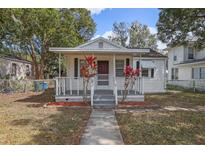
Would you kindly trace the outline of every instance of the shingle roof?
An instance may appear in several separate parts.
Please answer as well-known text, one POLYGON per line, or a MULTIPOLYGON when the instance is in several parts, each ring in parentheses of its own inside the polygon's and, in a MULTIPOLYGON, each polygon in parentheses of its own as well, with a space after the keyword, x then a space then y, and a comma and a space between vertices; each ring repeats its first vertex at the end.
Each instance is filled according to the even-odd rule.
POLYGON ((197 59, 185 61, 181 63, 175 65, 187 64, 191 64, 194 63, 192 64, 200 62, 205 62, 205 58, 201 58, 203 59, 197 59))
MULTIPOLYGON (((132 48, 126 47, 129 49, 148 49, 151 51, 146 53, 141 53, 141 57, 153 57, 162 58, 166 58, 168 57, 150 48, 132 48)), ((136 53, 136 56, 140 56, 140 54, 138 53, 136 53)))

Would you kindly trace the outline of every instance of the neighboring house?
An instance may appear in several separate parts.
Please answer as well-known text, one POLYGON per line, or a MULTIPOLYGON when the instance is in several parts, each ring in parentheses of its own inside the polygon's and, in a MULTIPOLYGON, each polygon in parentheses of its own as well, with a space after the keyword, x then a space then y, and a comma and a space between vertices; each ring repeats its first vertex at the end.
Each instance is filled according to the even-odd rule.
POLYGON ((200 89, 204 89, 205 91, 205 49, 198 50, 193 47, 190 45, 188 46, 179 46, 171 48, 168 49, 168 79, 169 84, 177 85, 182 86, 186 88, 192 88, 194 87, 200 89))
POLYGON ((83 86, 82 77, 80 73, 80 69, 85 61, 85 55, 93 55, 98 58, 96 59, 97 67, 97 74, 95 78, 89 87, 90 98, 92 104, 103 102, 103 100, 108 100, 108 98, 117 104, 118 100, 122 98, 122 92, 124 88, 124 79, 123 70, 126 65, 130 65, 135 68, 139 68, 142 70, 138 79, 137 77, 133 91, 129 91, 128 99, 140 100, 144 100, 144 93, 165 92, 165 85, 166 67, 165 65, 167 57, 151 49, 147 48, 126 48, 116 44, 102 37, 97 38, 74 48, 66 48, 56 47, 50 48, 50 51, 56 53, 63 54, 64 57, 67 63, 67 76, 57 78, 56 83, 56 101, 72 101, 75 99, 79 100, 82 96, 83 86), (108 95, 112 95, 109 98, 108 95))
POLYGON ((20 79, 31 78, 32 74, 32 66, 31 62, 18 57, 12 56, 1 56, 0 59, 0 78, 7 79, 20 79))

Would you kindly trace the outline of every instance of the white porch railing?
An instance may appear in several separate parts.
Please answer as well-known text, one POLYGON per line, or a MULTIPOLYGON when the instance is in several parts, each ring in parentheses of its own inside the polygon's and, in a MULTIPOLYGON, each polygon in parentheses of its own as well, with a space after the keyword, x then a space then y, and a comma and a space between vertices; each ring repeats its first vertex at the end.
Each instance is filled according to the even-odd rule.
MULTIPOLYGON (((81 77, 77 78, 71 77, 57 77, 56 80, 56 96, 65 95, 83 95, 83 78, 81 77)), ((124 90, 124 84, 125 80, 124 77, 114 77, 109 75, 109 77, 107 74, 107 77, 102 77, 97 76, 92 79, 90 79, 90 82, 88 86, 88 91, 89 95, 91 92, 91 88, 93 85, 94 90, 113 90, 113 94, 115 94, 117 90, 118 92, 124 90)), ((144 94, 144 78, 140 77, 139 76, 136 80, 132 90, 136 93, 134 94, 144 94)), ((146 78, 146 82, 148 82, 147 80, 146 78)))
POLYGON ((197 90, 201 91, 205 91, 205 79, 197 79, 193 80, 169 80, 168 79, 167 84, 171 85, 178 86, 182 87, 186 89, 186 88, 189 89, 197 90))
MULTIPOLYGON (((91 105, 93 105, 93 99, 95 91, 96 90, 112 90, 115 97, 115 103, 117 106, 118 100, 118 95, 123 95, 124 85, 125 80, 124 77, 116 77, 109 75, 104 74, 106 75, 104 75, 97 75, 93 78, 91 78, 88 86, 88 90, 87 92, 88 96, 90 96, 91 105)), ((57 77, 56 80, 56 96, 83 96, 83 78, 81 77, 77 78, 71 77, 57 77)), ((144 79, 140 77, 139 76, 136 80, 132 90, 132 95, 135 94, 144 94, 144 79)))
MULTIPOLYGON (((67 95, 79 95, 83 94, 83 78, 79 77, 81 78, 69 77, 57 77, 56 80, 56 96, 67 95)), ((90 90, 90 84, 88 87, 88 90, 90 90)))

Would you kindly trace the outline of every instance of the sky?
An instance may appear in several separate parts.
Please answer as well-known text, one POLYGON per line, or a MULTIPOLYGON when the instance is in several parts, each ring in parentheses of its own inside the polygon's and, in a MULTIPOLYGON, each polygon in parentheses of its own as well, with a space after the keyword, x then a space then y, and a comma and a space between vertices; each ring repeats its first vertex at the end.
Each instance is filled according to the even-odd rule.
MULTIPOLYGON (((88 10, 92 11, 91 12, 92 17, 94 20, 96 24, 96 32, 94 38, 96 38, 100 36, 107 38, 111 33, 112 31, 112 26, 114 22, 125 22, 129 24, 134 21, 137 21, 148 26, 150 30, 151 33, 153 34, 157 33, 156 23, 157 23, 159 16, 159 9, 151 8, 145 8, 147 9, 141 8, 115 8, 111 9, 99 8, 92 8, 88 10)), ((161 49, 166 48, 166 45, 158 41, 158 48, 161 49)))

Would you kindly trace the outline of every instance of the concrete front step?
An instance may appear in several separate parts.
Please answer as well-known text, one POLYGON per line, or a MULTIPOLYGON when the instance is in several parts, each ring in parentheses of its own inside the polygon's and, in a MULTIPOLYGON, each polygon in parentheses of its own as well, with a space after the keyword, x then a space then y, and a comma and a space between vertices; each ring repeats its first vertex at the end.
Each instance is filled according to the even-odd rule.
POLYGON ((97 99, 115 99, 115 96, 113 95, 94 95, 94 100, 97 99))
POLYGON ((94 104, 93 107, 95 109, 111 109, 115 108, 115 104, 94 104))

